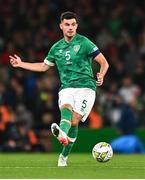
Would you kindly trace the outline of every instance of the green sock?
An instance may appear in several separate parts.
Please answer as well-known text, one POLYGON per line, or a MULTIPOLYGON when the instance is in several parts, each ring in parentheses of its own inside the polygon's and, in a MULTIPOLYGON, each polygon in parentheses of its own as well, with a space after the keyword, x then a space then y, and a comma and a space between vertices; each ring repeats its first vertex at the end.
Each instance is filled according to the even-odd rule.
POLYGON ((68 146, 64 146, 62 150, 62 153, 61 154, 66 157, 67 156, 69 155, 72 149, 72 147, 73 147, 78 134, 78 125, 76 126, 71 126, 70 131, 69 129, 68 137, 72 138, 73 140, 74 138, 74 142, 70 142, 68 146))
POLYGON ((67 108, 63 108, 62 110, 61 108, 61 118, 60 125, 60 129, 66 133, 67 135, 71 126, 72 112, 72 111, 67 108))

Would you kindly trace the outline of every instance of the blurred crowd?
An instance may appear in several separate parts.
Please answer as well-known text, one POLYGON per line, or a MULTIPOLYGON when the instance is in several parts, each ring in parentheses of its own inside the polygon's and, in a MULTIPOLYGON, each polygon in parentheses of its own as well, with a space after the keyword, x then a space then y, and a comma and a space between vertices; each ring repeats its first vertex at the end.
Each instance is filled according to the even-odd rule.
MULTIPOLYGON (((96 44, 107 59, 110 65, 110 69, 105 79, 104 85, 98 89, 96 102, 90 115, 87 122, 79 126, 92 128, 111 127, 118 127, 126 134, 134 133, 135 127, 145 127, 145 1, 140 1, 134 0, 130 1, 122 0, 80 0, 76 1, 64 0, 18 0, 1 0, 0 3, 0 92, 0 143, 1 141, 0 151, 34 151, 36 150, 47 151, 51 150, 52 146, 49 140, 50 136, 50 126, 52 122, 59 122, 60 116, 57 101, 57 95, 60 84, 57 69, 53 68, 44 73, 36 73, 20 69, 15 69, 10 66, 9 59, 9 55, 17 54, 21 57, 23 61, 32 62, 40 62, 44 60, 51 46, 62 37, 61 31, 59 29, 59 17, 61 13, 68 10, 78 13, 80 23, 78 32, 88 37, 96 44)), ((93 62, 94 76, 99 67, 93 62)))

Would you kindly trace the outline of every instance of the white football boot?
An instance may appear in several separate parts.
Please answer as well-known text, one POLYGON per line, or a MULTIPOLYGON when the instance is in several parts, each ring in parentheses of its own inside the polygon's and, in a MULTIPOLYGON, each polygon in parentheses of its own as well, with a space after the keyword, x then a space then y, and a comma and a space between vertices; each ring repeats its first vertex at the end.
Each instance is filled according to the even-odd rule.
POLYGON ((55 123, 54 122, 51 126, 51 131, 54 136, 59 140, 59 142, 65 146, 67 146, 69 142, 68 138, 65 132, 62 131, 59 126, 55 123))
POLYGON ((68 157, 65 157, 61 154, 60 153, 58 160, 58 167, 63 167, 67 166, 67 161, 68 157))

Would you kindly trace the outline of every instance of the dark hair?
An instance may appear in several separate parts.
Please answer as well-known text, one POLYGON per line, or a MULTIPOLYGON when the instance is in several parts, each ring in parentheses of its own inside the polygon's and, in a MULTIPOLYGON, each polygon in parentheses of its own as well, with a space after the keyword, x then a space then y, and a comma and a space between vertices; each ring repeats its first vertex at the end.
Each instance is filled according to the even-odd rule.
POLYGON ((78 19, 76 14, 72 12, 68 11, 63 13, 62 13, 60 17, 60 19, 61 23, 64 19, 74 19, 72 18, 76 19, 77 23, 78 21, 78 19))

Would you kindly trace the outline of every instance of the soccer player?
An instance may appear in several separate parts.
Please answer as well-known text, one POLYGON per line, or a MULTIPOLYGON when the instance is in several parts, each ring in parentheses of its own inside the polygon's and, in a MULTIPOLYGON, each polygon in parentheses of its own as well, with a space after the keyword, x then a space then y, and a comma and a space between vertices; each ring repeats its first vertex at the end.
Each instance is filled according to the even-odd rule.
POLYGON ((78 20, 76 14, 72 12, 65 12, 61 14, 60 21, 60 28, 62 31, 64 37, 52 46, 43 62, 37 63, 33 63, 23 62, 19 56, 15 55, 10 57, 10 62, 13 67, 20 67, 32 71, 43 72, 47 70, 52 66, 56 65, 58 69, 61 82, 61 85, 59 93, 59 100, 58 100, 61 116, 59 127, 55 122, 51 126, 51 130, 53 134, 59 141, 63 146, 62 152, 59 156, 58 161, 58 166, 67 166, 67 162, 68 156, 77 138, 78 129, 78 125, 80 121, 84 122, 88 116, 93 106, 95 100, 96 90, 96 86, 102 86, 104 78, 109 66, 107 61, 96 45, 84 36, 77 33, 76 31, 78 27, 78 20), (92 60, 96 61, 100 65, 100 69, 96 76, 96 81, 93 76, 92 65, 91 67, 92 60))

